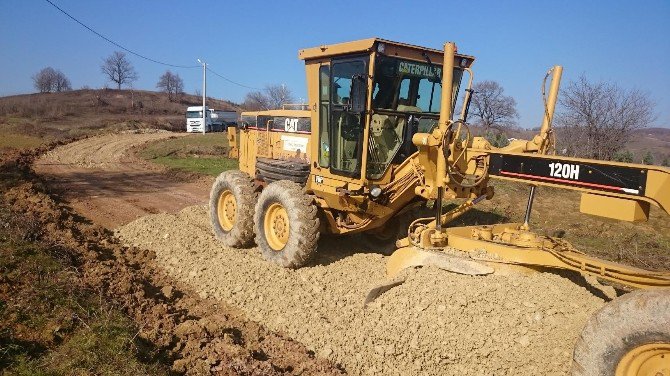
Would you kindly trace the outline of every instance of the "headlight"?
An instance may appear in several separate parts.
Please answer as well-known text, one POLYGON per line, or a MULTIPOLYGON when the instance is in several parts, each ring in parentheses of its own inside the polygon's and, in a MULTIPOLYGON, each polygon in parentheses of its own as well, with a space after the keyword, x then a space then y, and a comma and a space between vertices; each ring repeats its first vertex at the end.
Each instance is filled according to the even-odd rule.
POLYGON ((371 187, 369 194, 374 198, 376 198, 380 196, 382 192, 382 190, 379 186, 375 185, 371 187))

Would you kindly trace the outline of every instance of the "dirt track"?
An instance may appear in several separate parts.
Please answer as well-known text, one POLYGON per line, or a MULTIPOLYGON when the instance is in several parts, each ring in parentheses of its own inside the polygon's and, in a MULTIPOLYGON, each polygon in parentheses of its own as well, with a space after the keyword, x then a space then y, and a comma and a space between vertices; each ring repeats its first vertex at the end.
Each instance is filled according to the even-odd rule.
POLYGON ((319 246, 319 254, 313 265, 296 271, 279 268, 264 261, 257 249, 241 250, 228 249, 216 241, 211 233, 205 203, 209 181, 191 183, 175 182, 161 170, 139 161, 127 153, 136 145, 172 135, 159 133, 113 136, 85 140, 56 149, 40 160, 37 170, 52 178, 76 210, 94 221, 113 228, 128 223, 118 229, 117 234, 124 242, 155 252, 157 263, 171 276, 198 291, 201 296, 225 302, 243 310, 249 318, 298 340, 318 354, 342 365, 350 374, 509 375, 565 375, 570 365, 572 347, 584 321, 604 303, 583 288, 557 275, 465 277, 427 268, 411 274, 405 284, 386 293, 372 306, 364 310, 361 302, 370 286, 383 279, 384 256, 359 252, 361 247, 351 240, 323 238, 319 246))
POLYGON ((207 178, 186 182, 178 181, 167 175, 165 169, 146 162, 134 156, 131 149, 148 142, 173 137, 188 137, 189 135, 162 131, 148 133, 131 132, 88 138, 52 150, 34 163, 35 171, 50 180, 51 185, 65 198, 76 211, 94 222, 110 228, 116 227, 148 214, 166 212, 176 212, 186 206, 207 202, 211 181, 207 178))
POLYGON ((217 242, 211 233, 206 206, 194 206, 175 214, 162 214, 147 216, 122 227, 117 233, 125 242, 156 252, 158 261, 169 274, 195 288, 202 296, 213 297, 243 309, 249 316, 274 330, 285 332, 319 354, 341 364, 352 374, 404 375, 415 374, 444 375, 565 375, 569 369, 573 344, 587 318, 604 302, 568 279, 552 274, 538 274, 531 276, 497 276, 479 277, 461 276, 427 268, 412 273, 407 283, 388 292, 365 310, 361 303, 370 286, 383 279, 385 256, 361 252, 353 240, 326 238, 320 242, 319 255, 312 266, 295 271, 279 268, 264 261, 257 249, 239 250, 229 249, 217 242))

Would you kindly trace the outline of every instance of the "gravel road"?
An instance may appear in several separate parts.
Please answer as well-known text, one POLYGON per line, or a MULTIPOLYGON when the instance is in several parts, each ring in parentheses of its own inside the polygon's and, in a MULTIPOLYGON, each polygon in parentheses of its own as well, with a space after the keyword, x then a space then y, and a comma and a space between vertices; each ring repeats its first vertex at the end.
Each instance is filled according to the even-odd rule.
POLYGON ((114 228, 148 214, 162 212, 176 212, 184 207, 207 202, 212 179, 206 178, 186 182, 177 180, 167 172, 165 168, 142 160, 132 153, 134 148, 149 142, 174 137, 190 137, 188 134, 154 130, 143 132, 131 131, 88 138, 58 147, 45 154, 34 163, 35 171, 47 179, 52 187, 79 213, 94 222, 109 228, 114 228))
POLYGON ((363 310, 362 301, 369 288, 384 279, 385 256, 371 253, 356 253, 361 247, 352 240, 344 238, 323 238, 319 246, 319 255, 312 265, 298 270, 283 269, 264 261, 257 249, 230 249, 217 242, 211 231, 206 207, 197 205, 186 208, 175 214, 158 214, 145 216, 119 228, 115 234, 126 243, 154 251, 158 262, 169 274, 191 286, 203 296, 219 299, 244 310, 248 317, 274 330, 286 333, 318 354, 344 366, 349 373, 356 375, 564 375, 568 372, 573 344, 587 318, 605 303, 585 289, 560 276, 546 273, 530 275, 472 277, 453 274, 431 268, 425 268, 411 272, 407 282, 381 296, 373 305, 363 310))

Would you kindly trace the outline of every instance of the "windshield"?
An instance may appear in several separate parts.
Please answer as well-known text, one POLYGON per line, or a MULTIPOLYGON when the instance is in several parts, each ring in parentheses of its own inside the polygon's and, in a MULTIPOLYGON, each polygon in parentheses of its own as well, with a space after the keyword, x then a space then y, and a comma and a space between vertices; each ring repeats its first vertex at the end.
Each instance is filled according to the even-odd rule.
MULTIPOLYGON (((372 179, 378 179, 385 173, 391 163, 400 163, 417 150, 411 142, 412 136, 418 132, 429 132, 436 125, 440 110, 442 66, 381 55, 376 61, 374 76, 374 88, 372 100, 373 113, 370 122, 367 176, 372 179)), ((455 68, 453 75, 453 104, 455 104, 463 73, 463 69, 455 68)))
POLYGON ((202 111, 187 111, 186 116, 188 118, 202 118, 202 111))
MULTIPOLYGON (((402 112, 417 112, 433 114, 438 114, 440 110, 442 69, 441 65, 420 62, 381 55, 377 58, 374 75, 375 79, 372 104, 374 109, 388 110, 402 112)), ((454 68, 453 87, 453 105, 455 103, 463 72, 462 68, 454 68)))

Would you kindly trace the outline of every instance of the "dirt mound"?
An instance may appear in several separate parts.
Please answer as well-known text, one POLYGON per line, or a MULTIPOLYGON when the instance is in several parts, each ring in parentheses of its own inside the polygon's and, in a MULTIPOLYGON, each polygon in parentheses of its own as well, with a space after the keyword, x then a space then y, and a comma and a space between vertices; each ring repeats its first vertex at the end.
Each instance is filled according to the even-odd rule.
POLYGON ((342 372, 325 360, 316 358, 302 345, 247 319, 238 310, 220 302, 201 299, 187 288, 166 275, 155 262, 155 255, 152 251, 122 246, 104 228, 86 222, 44 193, 44 185, 28 168, 29 158, 22 154, 14 160, 0 165, 0 176, 3 180, 3 199, 14 213, 19 213, 34 230, 33 237, 68 255, 72 262, 72 270, 81 280, 83 285, 118 307, 134 321, 139 329, 136 336, 151 343, 159 351, 158 358, 169 364, 175 372, 191 374, 235 374, 258 375, 301 374, 338 374, 342 372))
POLYGON ((49 181, 51 187, 79 213, 97 223, 110 228, 126 223, 150 213, 167 212, 175 212, 186 206, 207 202, 211 179, 206 178, 187 181, 178 181, 174 175, 161 166, 145 162, 133 154, 133 149, 148 142, 174 137, 186 137, 190 135, 161 131, 149 130, 145 131, 132 131, 87 138, 55 148, 44 155, 35 162, 34 169, 49 181))
POLYGON ((386 293, 370 307, 363 309, 362 302, 369 287, 384 279, 385 257, 375 254, 353 253, 361 249, 353 240, 326 238, 321 241, 318 256, 311 266, 296 270, 282 269, 263 260, 258 249, 241 250, 229 249, 217 242, 211 232, 206 206, 188 207, 177 214, 160 214, 144 217, 120 228, 116 234, 125 242, 156 253, 158 263, 171 275, 197 290, 202 297, 212 297, 243 309, 249 317, 274 330, 285 332, 317 353, 341 364, 352 374, 406 375, 410 374, 509 375, 563 375, 568 372, 573 345, 586 319, 603 304, 601 300, 567 279, 553 274, 539 274, 528 276, 494 276, 480 277, 462 276, 427 268, 412 273, 406 283, 386 293))

